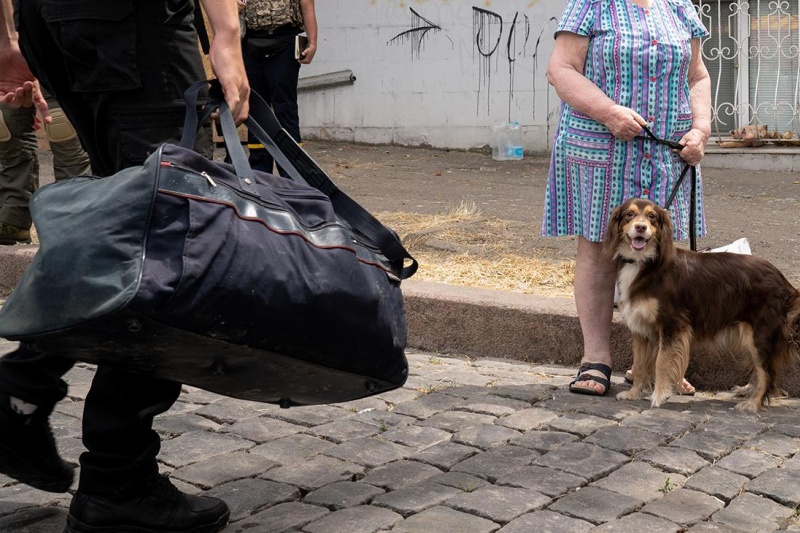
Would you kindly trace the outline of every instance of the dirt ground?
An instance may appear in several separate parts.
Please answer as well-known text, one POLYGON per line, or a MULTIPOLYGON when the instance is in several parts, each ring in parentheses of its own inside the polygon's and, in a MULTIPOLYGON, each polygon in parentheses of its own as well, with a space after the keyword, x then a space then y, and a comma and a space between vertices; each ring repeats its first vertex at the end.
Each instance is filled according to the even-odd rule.
MULTIPOLYGON (((337 185, 401 235, 414 237, 407 239, 409 248, 423 265, 416 278, 567 297, 573 295, 570 279, 576 244, 574 238, 543 238, 539 236, 548 162, 545 157, 526 157, 521 161, 494 162, 488 153, 391 146, 377 146, 325 141, 305 142, 305 149, 331 176, 337 185)), ((722 246, 742 237, 748 238, 753 253, 766 258, 778 266, 795 286, 800 286, 800 175, 780 172, 751 172, 704 168, 708 237, 698 239, 698 248, 722 246)), ((41 152, 41 184, 52 182, 52 160, 50 152, 41 152)))

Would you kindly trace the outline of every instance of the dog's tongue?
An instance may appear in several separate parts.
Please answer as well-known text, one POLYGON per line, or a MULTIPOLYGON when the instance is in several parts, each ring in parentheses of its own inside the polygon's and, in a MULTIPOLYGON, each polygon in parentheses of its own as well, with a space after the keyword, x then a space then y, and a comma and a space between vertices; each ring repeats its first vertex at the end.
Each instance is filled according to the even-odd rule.
POLYGON ((647 240, 641 237, 636 237, 631 240, 631 246, 636 250, 640 250, 644 249, 647 243, 647 240))

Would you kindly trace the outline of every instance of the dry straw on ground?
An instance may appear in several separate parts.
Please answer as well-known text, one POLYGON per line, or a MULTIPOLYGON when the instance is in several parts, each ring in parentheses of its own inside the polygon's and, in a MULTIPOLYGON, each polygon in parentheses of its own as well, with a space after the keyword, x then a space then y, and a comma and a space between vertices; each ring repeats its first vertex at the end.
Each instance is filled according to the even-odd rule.
POLYGON ((420 268, 413 279, 459 285, 559 297, 571 297, 574 272, 574 262, 556 262, 544 257, 538 257, 536 250, 523 255, 508 242, 507 221, 483 217, 474 204, 463 204, 456 209, 442 215, 426 215, 404 212, 376 212, 376 217, 399 234, 408 250, 420 262, 420 268))

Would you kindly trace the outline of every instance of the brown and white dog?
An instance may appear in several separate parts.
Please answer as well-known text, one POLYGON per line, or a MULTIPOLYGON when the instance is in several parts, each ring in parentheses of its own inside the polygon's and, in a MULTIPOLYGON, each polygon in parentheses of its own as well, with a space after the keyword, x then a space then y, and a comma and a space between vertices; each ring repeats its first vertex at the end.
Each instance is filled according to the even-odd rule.
POLYGON ((673 240, 673 226, 669 212, 648 200, 632 198, 612 211, 602 250, 607 257, 618 261, 617 281, 620 293, 619 309, 632 334, 634 381, 630 390, 618 394, 617 399, 640 399, 643 391, 652 390, 651 405, 657 407, 663 404, 679 386, 689 362, 690 346, 693 342, 709 343, 720 351, 737 357, 752 369, 749 385, 737 388, 737 394, 749 397, 736 405, 739 410, 756 411, 769 403, 769 398, 777 392, 775 380, 779 372, 789 364, 800 360, 800 294, 773 264, 754 256, 728 253, 699 253, 675 247, 673 240))

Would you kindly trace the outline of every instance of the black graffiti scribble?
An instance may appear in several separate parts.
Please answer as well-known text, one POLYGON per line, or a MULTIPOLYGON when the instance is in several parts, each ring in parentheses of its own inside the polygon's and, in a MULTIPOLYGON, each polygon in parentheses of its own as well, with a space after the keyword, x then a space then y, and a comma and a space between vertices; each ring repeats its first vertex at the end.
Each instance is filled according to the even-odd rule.
POLYGON ((512 122, 512 103, 514 96, 515 68, 515 63, 518 57, 524 54, 528 42, 530 37, 531 29, 530 22, 528 16, 523 13, 524 21, 524 34, 522 37, 521 52, 517 52, 518 44, 518 40, 517 23, 520 13, 516 12, 512 22, 507 42, 507 57, 509 65, 509 83, 508 106, 508 121, 512 122))
MULTIPOLYGON (((533 66, 532 70, 533 82, 532 86, 533 90, 533 100, 534 102, 532 119, 535 123, 536 113, 536 85, 538 69, 539 47, 542 36, 547 29, 547 26, 541 30, 534 46, 533 59, 533 66)), ((555 24, 559 21, 555 17, 551 17, 548 21, 548 26, 555 24)), ((548 90, 548 99, 549 97, 549 88, 548 90)), ((549 119, 548 121, 548 129, 549 127, 549 119)), ((549 109, 548 105, 547 109, 549 109)))
MULTIPOLYGON (((425 39, 429 32, 437 33, 446 31, 440 26, 422 16, 412 8, 409 8, 412 14, 412 28, 397 35, 390 40, 387 44, 396 44, 410 41, 412 50, 412 59, 415 57, 419 58, 425 39)), ((454 44, 450 37, 445 35, 450 42, 453 48, 454 44)))
POLYGON ((486 86, 487 102, 487 115, 489 112, 489 107, 491 95, 491 58, 499 47, 503 31, 503 19, 499 14, 473 6, 473 32, 475 36, 475 47, 480 55, 479 62, 478 91, 478 113, 480 109, 480 100, 481 86, 486 86), (499 27, 499 31, 496 38, 491 37, 493 27, 499 27))

